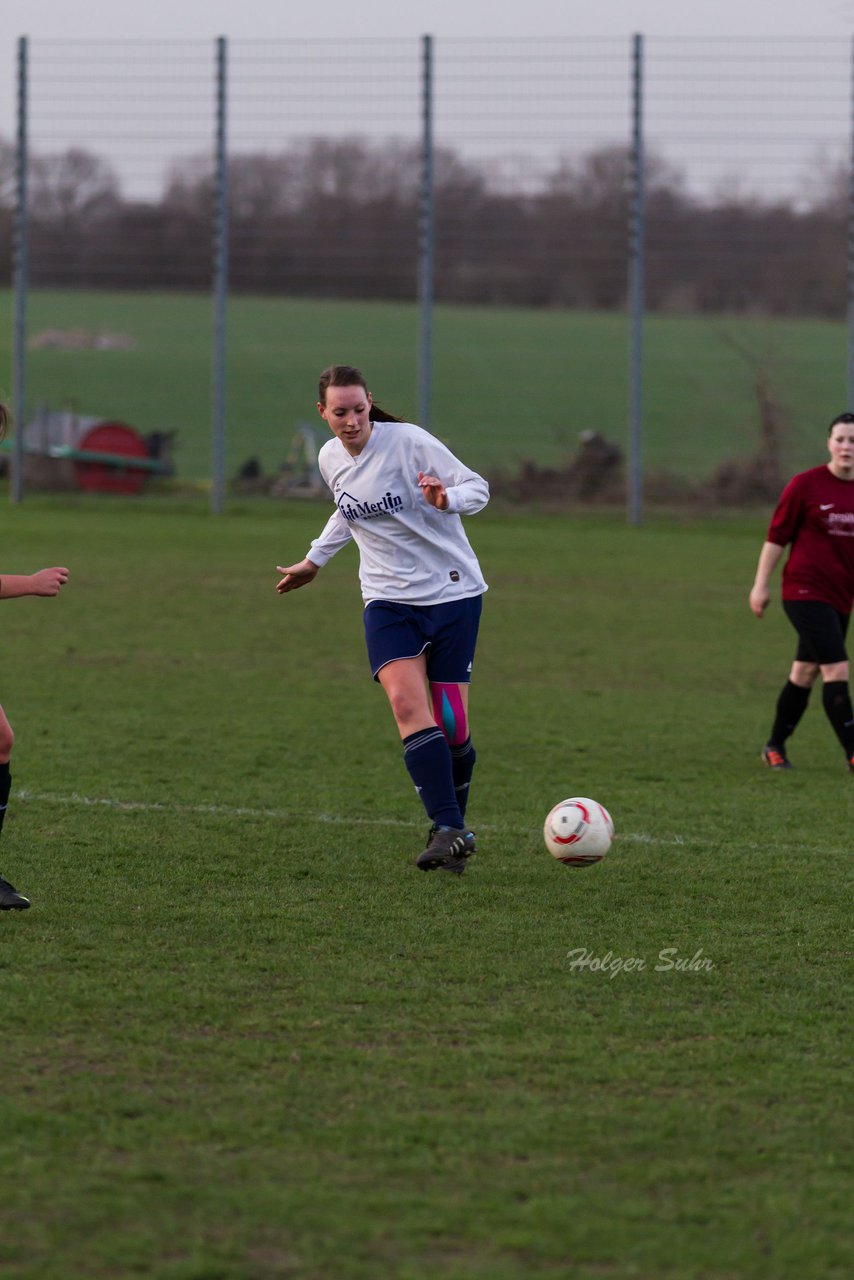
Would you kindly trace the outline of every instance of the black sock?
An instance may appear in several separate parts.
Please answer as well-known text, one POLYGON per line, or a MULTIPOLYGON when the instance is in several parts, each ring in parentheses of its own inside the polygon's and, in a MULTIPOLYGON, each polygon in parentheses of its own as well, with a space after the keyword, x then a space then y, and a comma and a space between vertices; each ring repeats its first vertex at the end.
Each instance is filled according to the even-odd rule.
POLYGON ((7 808, 11 786, 11 782, 10 765, 8 761, 0 764, 0 831, 2 831, 3 823, 7 808))
POLYGON ((468 800, 471 778, 477 757, 470 735, 463 744, 450 747, 455 792, 461 813, 464 819, 468 800))
POLYGON ((805 711, 810 697, 811 688, 796 685, 788 680, 783 687, 777 702, 775 719, 768 741, 770 745, 782 747, 796 727, 805 711))
POLYGON ((823 688, 823 705, 827 716, 849 760, 854 756, 854 715, 848 681, 825 681, 823 688))

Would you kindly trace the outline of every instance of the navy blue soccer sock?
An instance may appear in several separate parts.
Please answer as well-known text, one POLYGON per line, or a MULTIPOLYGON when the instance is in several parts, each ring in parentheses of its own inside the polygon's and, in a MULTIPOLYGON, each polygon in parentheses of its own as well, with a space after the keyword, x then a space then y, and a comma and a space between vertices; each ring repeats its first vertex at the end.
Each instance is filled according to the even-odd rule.
POLYGON ((470 735, 464 743, 450 747, 454 787, 460 811, 464 819, 469 797, 470 782, 477 757, 470 735))
POLYGON ((5 816, 11 788, 11 782, 10 765, 8 761, 0 764, 0 830, 1 832, 5 816))
POLYGON ((434 824, 462 829, 464 822, 455 794, 451 753, 447 742, 441 730, 435 726, 415 732, 403 739, 404 762, 429 817, 434 824))

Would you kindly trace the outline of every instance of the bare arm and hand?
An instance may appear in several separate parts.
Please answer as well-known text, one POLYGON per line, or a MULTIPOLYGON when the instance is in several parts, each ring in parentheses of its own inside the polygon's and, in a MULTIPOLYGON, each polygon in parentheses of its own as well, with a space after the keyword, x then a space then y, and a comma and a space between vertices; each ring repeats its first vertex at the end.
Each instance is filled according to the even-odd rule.
POLYGON ((0 578, 0 599, 7 599, 33 595, 44 597, 56 596, 69 577, 69 570, 64 567, 50 567, 29 575, 3 574, 0 578))
POLYGON ((770 579, 785 549, 782 545, 766 541, 761 549, 754 582, 749 595, 749 605, 751 610, 757 618, 762 618, 770 599, 769 586, 770 579))
POLYGON ((289 567, 277 566, 277 569, 283 576, 276 586, 277 593, 283 594, 307 585, 311 583, 319 571, 319 567, 307 558, 289 567))

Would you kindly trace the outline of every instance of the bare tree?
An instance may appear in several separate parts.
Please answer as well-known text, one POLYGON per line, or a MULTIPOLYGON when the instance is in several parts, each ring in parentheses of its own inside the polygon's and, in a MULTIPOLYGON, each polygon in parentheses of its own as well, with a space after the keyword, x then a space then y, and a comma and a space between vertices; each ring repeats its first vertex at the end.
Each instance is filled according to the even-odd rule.
MULTIPOLYGON (((239 290, 317 296, 412 298, 416 292, 420 155, 417 144, 398 139, 316 137, 299 140, 275 153, 240 152, 229 159, 231 287, 239 290)), ((471 160, 446 147, 437 151, 434 168, 436 207, 436 297, 449 301, 613 309, 625 306, 630 160, 626 147, 613 146, 558 160, 535 191, 521 181, 514 190, 512 165, 471 160)), ((650 309, 844 315, 848 172, 817 159, 799 202, 765 202, 732 182, 702 201, 688 193, 682 175, 653 152, 646 158, 646 298, 650 309)), ((31 159, 31 267, 36 283, 209 288, 214 174, 210 155, 191 155, 171 167, 161 197, 148 201, 123 200, 113 168, 89 152, 73 149, 61 154, 31 159)), ((0 250, 9 262, 15 158, 10 144, 0 142, 0 250)))
POLYGON ((119 201, 120 189, 117 177, 111 166, 102 159, 83 149, 71 149, 61 154, 35 158, 30 165, 30 206, 33 217, 41 221, 58 223, 64 227, 74 226, 113 210, 119 201))

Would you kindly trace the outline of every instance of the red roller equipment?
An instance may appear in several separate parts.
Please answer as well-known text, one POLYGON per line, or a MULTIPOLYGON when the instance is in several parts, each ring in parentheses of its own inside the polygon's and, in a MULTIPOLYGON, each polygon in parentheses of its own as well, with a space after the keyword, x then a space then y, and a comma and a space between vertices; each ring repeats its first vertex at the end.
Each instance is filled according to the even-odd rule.
POLYGON ((102 422, 85 432, 81 437, 76 448, 68 452, 73 459, 75 476, 78 487, 84 491, 133 495, 140 492, 149 473, 161 469, 150 456, 144 439, 132 428, 122 422, 102 422))

